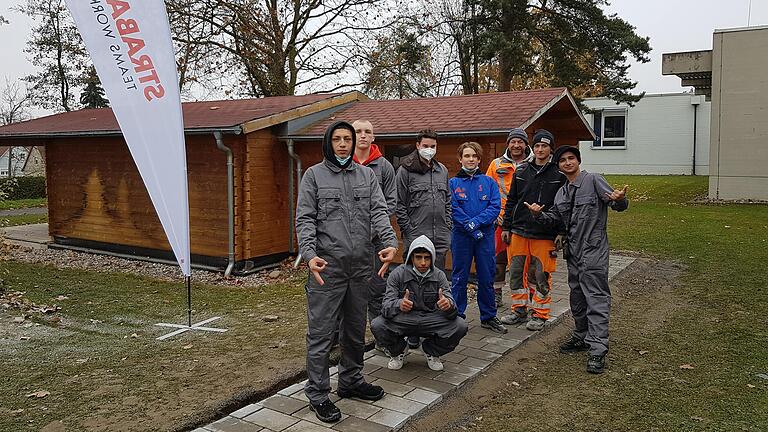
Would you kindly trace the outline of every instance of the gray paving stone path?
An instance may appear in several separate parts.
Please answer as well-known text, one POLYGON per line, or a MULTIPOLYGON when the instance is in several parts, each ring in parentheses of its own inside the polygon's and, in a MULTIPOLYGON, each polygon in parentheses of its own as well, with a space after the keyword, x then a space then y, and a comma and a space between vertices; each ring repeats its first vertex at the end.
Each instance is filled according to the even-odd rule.
POLYGON ((47 214, 48 208, 46 207, 33 207, 29 208, 15 209, 0 210, 0 217, 7 216, 34 215, 40 215, 47 214))
MULTIPOLYGON (((344 414, 338 423, 329 424, 319 421, 310 410, 303 390, 304 382, 292 385, 281 390, 275 395, 240 409, 217 421, 195 430, 195 432, 386 432, 400 429, 412 417, 438 403, 447 395, 459 389, 474 377, 529 338, 536 338, 537 332, 527 331, 523 325, 509 328, 508 334, 500 335, 479 327, 479 312, 475 303, 467 311, 469 332, 454 352, 442 357, 445 366, 442 372, 434 372, 427 367, 425 358, 418 349, 408 354, 406 365, 399 371, 387 370, 388 358, 375 351, 368 351, 365 356, 365 374, 368 381, 383 387, 387 393, 381 400, 372 402, 355 399, 340 399, 332 392, 331 397, 344 414)), ((569 309, 566 264, 561 260, 558 264, 558 270, 553 276, 553 300, 549 325, 559 322, 569 309)), ((616 255, 611 255, 609 274, 611 279, 633 262, 635 258, 616 255)), ((336 389, 336 368, 331 368, 332 388, 336 389)), ((504 287, 505 299, 509 292, 504 287)))

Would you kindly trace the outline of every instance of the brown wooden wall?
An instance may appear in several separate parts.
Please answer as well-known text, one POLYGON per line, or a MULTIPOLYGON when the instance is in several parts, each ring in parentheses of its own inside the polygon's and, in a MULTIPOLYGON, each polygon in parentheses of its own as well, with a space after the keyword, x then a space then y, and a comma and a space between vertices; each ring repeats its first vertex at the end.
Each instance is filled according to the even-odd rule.
MULTIPOLYGON (((50 235, 101 242, 165 250, 171 250, 145 187, 127 147, 122 138, 88 138, 57 139, 47 142, 47 158, 49 229, 50 235)), ((226 159, 224 153, 218 150, 212 136, 187 136, 187 161, 189 177, 191 248, 193 254, 212 256, 227 256, 226 159)), ((242 154, 243 147, 236 137, 234 142, 227 142, 242 154)))
MULTIPOLYGON (((53 139, 46 143, 50 235, 55 236, 163 250, 171 249, 127 147, 121 138, 87 138, 53 139)), ((289 160, 285 143, 278 140, 274 131, 266 129, 243 136, 225 135, 225 144, 232 148, 234 154, 235 202, 235 258, 241 260, 288 252, 291 225, 294 219, 289 213, 289 160)), ((226 156, 216 146, 212 135, 201 136, 187 136, 187 159, 189 179, 191 246, 193 254, 217 257, 227 257, 227 223, 226 156)), ((447 166, 451 177, 460 169, 456 150, 463 141, 472 140, 479 142, 484 151, 481 167, 484 172, 490 161, 504 152, 506 135, 479 138, 439 137, 437 159, 447 166)), ((557 144, 577 144, 576 129, 572 125, 575 120, 563 107, 557 106, 529 128, 529 135, 537 127, 547 127, 555 133, 557 144)), ((323 159, 320 142, 296 142, 296 152, 301 157, 304 170, 323 159)), ((378 139, 377 143, 390 161, 393 154, 405 155, 415 148, 414 140, 392 140, 378 139)))
POLYGON ((247 135, 245 158, 242 165, 242 174, 236 173, 236 177, 243 181, 241 194, 237 192, 236 217, 240 223, 236 224, 239 229, 236 233, 237 259, 245 259, 289 252, 290 225, 293 219, 289 213, 289 191, 288 187, 289 177, 287 147, 268 128, 247 135))

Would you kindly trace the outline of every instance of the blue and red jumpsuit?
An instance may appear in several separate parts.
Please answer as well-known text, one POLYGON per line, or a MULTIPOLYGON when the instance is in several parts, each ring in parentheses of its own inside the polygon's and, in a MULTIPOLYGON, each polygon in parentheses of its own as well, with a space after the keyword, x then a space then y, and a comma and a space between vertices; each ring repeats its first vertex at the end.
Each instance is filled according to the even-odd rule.
POLYGON ((495 273, 495 253, 494 224, 501 210, 499 189, 495 180, 477 171, 472 175, 461 170, 457 176, 450 179, 449 186, 451 192, 453 225, 451 241, 452 263, 452 289, 459 314, 464 318, 467 305, 467 283, 474 258, 478 284, 478 292, 477 297, 482 321, 496 317, 496 309, 493 286, 495 273))

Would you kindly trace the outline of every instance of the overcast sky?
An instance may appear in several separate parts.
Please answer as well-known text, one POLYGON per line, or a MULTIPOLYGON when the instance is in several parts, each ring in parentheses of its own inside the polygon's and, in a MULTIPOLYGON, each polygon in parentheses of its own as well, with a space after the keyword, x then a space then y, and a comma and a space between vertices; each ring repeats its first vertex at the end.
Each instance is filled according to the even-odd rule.
MULTIPOLYGON (((714 29, 744 27, 748 26, 748 13, 750 0, 614 0, 608 10, 615 13, 636 27, 638 35, 650 37, 650 43, 653 50, 650 54, 651 62, 644 64, 633 64, 630 70, 631 79, 638 81, 638 90, 651 93, 683 92, 678 77, 661 77, 661 55, 668 52, 689 51, 712 48, 712 34, 714 29)), ((0 26, 0 80, 8 79, 15 80, 34 71, 34 67, 27 61, 27 55, 23 51, 32 24, 23 16, 9 9, 20 1, 0 0, 0 14, 7 18, 12 24, 0 26)), ((768 25, 768 0, 752 0, 750 25, 768 25)))

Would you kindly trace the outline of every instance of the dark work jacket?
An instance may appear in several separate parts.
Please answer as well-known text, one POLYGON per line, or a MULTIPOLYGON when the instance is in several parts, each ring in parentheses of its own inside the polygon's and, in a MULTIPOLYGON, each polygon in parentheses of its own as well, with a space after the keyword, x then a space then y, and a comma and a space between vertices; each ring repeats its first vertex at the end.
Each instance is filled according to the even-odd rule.
POLYGON ((564 232, 564 228, 544 224, 534 219, 523 202, 536 203, 544 206, 545 210, 551 208, 554 203, 555 197, 558 191, 567 181, 566 177, 561 173, 555 163, 549 162, 537 172, 532 161, 523 165, 517 169, 507 198, 502 229, 526 238, 537 239, 554 240, 559 232, 564 232))
POLYGON ((433 158, 431 166, 424 165, 418 156, 419 152, 415 151, 401 159, 396 175, 397 194, 396 215, 406 249, 412 240, 421 235, 425 235, 433 242, 437 252, 444 252, 450 249, 450 236, 452 224, 451 201, 448 186, 448 171, 443 164, 433 158))

